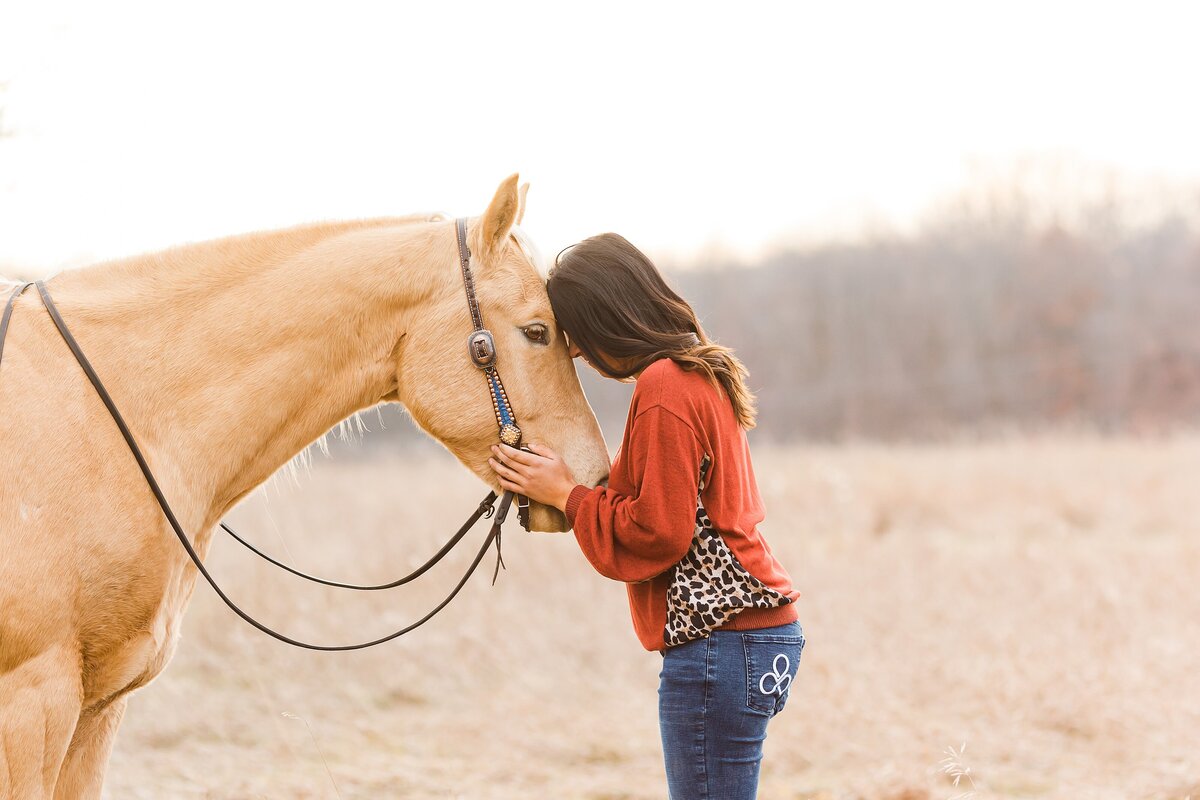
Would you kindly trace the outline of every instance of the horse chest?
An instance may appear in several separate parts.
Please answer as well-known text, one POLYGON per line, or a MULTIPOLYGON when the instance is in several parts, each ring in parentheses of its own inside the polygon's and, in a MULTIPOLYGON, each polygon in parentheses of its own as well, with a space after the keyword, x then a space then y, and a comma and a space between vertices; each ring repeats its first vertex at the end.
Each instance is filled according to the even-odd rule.
POLYGON ((110 593, 105 600, 98 599, 85 616, 80 635, 85 707, 108 702, 148 683, 166 667, 177 645, 179 625, 186 602, 186 594, 174 590, 175 586, 131 581, 120 591, 110 593))

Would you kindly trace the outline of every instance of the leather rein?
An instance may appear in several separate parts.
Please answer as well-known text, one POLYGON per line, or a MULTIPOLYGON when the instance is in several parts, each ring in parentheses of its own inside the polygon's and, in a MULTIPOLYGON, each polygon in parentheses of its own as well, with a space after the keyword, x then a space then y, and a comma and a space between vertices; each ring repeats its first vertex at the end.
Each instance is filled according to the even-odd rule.
MULTIPOLYGON (((424 574, 452 550, 481 517, 495 518, 488 534, 462 577, 445 598, 427 614, 409 625, 377 639, 348 645, 319 645, 296 640, 274 630, 249 615, 227 596, 207 569, 186 535, 127 425, 101 380, 71 333, 42 281, 22 283, 11 292, 0 319, 0 363, 3 356, 4 341, 16 300, 31 286, 36 286, 43 303, 60 334, 111 415, 168 522, 193 564, 223 602, 244 621, 275 639, 296 647, 320 651, 345 651, 365 649, 396 639, 421 626, 448 605, 465 585, 495 541, 497 561, 493 577, 493 585, 503 564, 501 553, 501 530, 515 494, 505 490, 498 512, 494 505, 498 494, 491 490, 467 520, 437 553, 408 575, 383 584, 365 585, 338 582, 306 574, 263 553, 222 521, 220 527, 243 546, 270 563, 308 581, 328 586, 364 591, 384 590, 407 584, 424 574)), ((468 340, 468 349, 472 362, 484 372, 497 421, 500 441, 523 450, 522 436, 496 367, 496 354, 493 335, 485 328, 476 297, 470 265, 471 254, 466 242, 466 219, 458 218, 455 224, 461 271, 473 328, 468 340)), ((516 495, 520 524, 529 530, 529 499, 516 495)))

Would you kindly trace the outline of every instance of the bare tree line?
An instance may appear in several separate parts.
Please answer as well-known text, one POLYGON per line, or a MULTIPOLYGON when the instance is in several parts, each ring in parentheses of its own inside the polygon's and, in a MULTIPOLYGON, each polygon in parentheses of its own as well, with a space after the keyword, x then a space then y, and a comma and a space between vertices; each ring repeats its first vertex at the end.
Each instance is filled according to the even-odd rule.
MULTIPOLYGON (((956 434, 1070 425, 1110 432, 1147 433, 1200 424, 1200 236, 1188 216, 1168 215, 1151 225, 1130 229, 1105 225, 1083 229, 1038 225, 1017 219, 987 222, 959 219, 921 233, 780 254, 758 265, 669 271, 668 280, 692 304, 710 338, 734 348, 750 371, 749 383, 759 400, 759 426, 750 435, 775 440, 916 439, 956 434)), ((602 379, 584 365, 576 366, 612 448, 620 439, 633 386, 602 379)), ((382 412, 390 435, 368 437, 368 443, 419 439, 395 408, 382 412)))
MULTIPOLYGON (((1005 181, 987 181, 953 197, 917 233, 874 236, 855 242, 794 249, 749 266, 727 263, 664 270, 669 281, 692 303, 709 337, 734 348, 751 372, 749 382, 759 401, 759 426, 752 435, 780 441, 858 438, 925 438, 968 430, 1027 429, 1066 424, 1116 432, 1156 432, 1200 423, 1200 191, 1131 193, 1108 188, 1097 197, 1055 204, 1044 186, 1024 174, 1010 173, 1005 181)), ((580 364, 580 377, 612 447, 620 438, 633 385, 604 380, 580 364)), ((394 406, 366 416, 370 445, 432 446, 394 406)), ((1087 183, 1070 174, 1059 186, 1087 183)))
POLYGON ((762 430, 773 438, 921 437, 964 428, 1037 427, 1060 423, 1081 424, 1111 431, 1145 431, 1200 423, 1200 238, 1181 219, 1164 219, 1160 224, 1110 240, 1059 227, 995 232, 968 228, 784 255, 751 270, 679 274, 675 280, 714 337, 736 348, 751 369, 751 386, 759 393, 762 430))
MULTIPOLYGON (((1064 213, 1034 214, 1028 193, 1006 187, 999 198, 993 188, 973 198, 965 195, 916 233, 785 252, 752 266, 728 264, 666 271, 668 280, 691 302, 711 339, 733 347, 750 370, 750 385, 759 399, 759 427, 750 435, 775 440, 912 439, 1069 425, 1109 432, 1146 433, 1200 425, 1200 229, 1196 195, 1160 205, 1149 220, 1142 199, 1105 196, 1064 213)), ((613 448, 620 439, 632 386, 602 379, 580 365, 582 381, 613 448)))

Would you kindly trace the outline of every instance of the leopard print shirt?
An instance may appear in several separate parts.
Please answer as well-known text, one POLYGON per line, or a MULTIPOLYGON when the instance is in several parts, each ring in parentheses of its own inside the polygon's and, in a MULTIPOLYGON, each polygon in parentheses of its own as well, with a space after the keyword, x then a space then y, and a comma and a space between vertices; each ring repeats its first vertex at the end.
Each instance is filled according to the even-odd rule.
POLYGON ((743 567, 713 525, 704 508, 701 496, 711 458, 705 454, 700 467, 701 478, 697 495, 696 522, 693 538, 687 553, 674 567, 667 593, 667 620, 664 630, 664 641, 669 648, 695 639, 708 637, 714 629, 724 624, 746 608, 773 608, 787 605, 792 601, 789 597, 766 585, 743 567))

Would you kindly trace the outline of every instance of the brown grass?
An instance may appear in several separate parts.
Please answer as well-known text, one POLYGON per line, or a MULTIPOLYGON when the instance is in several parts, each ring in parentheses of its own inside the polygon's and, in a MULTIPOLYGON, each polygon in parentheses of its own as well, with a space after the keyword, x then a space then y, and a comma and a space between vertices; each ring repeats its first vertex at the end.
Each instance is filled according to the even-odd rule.
MULTIPOLYGON (((799 608, 808 642, 787 709, 772 723, 761 782, 761 798, 949 800, 954 797, 1184 799, 1200 782, 1200 437, 1145 442, 1062 437, 975 445, 772 449, 756 445, 754 464, 769 514, 762 528, 804 592, 799 608), (943 762, 952 746, 972 779, 955 785, 943 762)), ((513 520, 507 525, 504 572, 495 588, 481 572, 442 616, 403 640, 365 653, 327 654, 294 651, 246 627, 200 585, 187 618, 178 655, 163 677, 134 696, 112 762, 106 794, 112 798, 664 798, 656 713, 658 656, 641 651, 631 633, 622 587, 592 573, 569 535, 526 535, 513 520)), ((487 491, 446 457, 424 462, 318 463, 294 485, 282 478, 239 508, 230 521, 274 552, 322 574, 371 583, 395 576, 423 560, 487 491)), ((358 640, 385 632, 418 616, 447 589, 486 530, 482 524, 463 549, 417 587, 366 596, 321 589, 260 566, 231 542, 219 542, 210 561, 217 576, 251 612, 295 635, 326 641, 358 640)))

